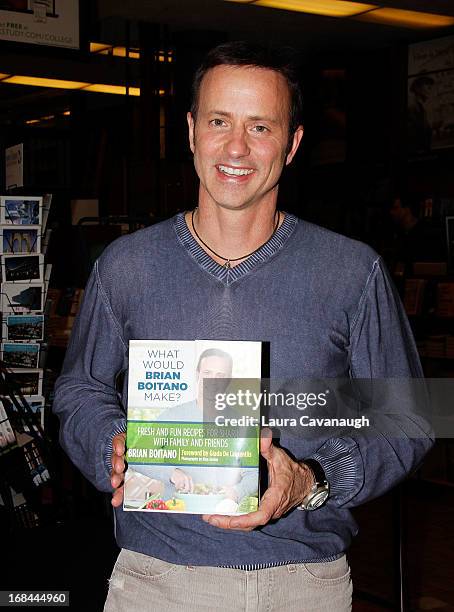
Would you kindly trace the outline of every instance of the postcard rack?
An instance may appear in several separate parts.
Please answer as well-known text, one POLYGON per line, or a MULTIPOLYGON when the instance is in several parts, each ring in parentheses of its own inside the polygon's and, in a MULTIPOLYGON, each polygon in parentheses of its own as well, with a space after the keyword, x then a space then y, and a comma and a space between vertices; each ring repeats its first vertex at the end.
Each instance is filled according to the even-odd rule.
POLYGON ((36 490, 50 479, 48 465, 50 454, 50 444, 44 431, 44 419, 45 401, 43 390, 44 368, 46 353, 44 326, 48 287, 52 267, 44 262, 51 231, 46 227, 52 199, 52 194, 42 196, 14 196, 8 195, 0 197, 0 244, 1 287, 0 296, 2 319, 1 328, 2 334, 0 372, 0 494, 8 515, 15 517, 11 525, 31 526, 37 523, 38 515, 26 506, 37 499, 36 490))
POLYGON ((21 390, 21 383, 16 381, 15 374, 0 364, 0 435, 2 439, 0 450, 0 493, 11 529, 39 526, 39 507, 37 489, 50 482, 51 443, 42 427, 40 417, 33 411, 21 390), (22 501, 17 503, 18 495, 22 501))

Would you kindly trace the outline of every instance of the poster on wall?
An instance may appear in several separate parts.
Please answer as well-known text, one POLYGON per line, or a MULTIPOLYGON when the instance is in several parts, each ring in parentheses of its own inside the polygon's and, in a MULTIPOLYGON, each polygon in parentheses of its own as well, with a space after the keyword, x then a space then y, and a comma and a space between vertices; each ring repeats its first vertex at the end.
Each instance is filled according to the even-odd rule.
POLYGON ((0 39, 15 42, 79 49, 79 0, 0 0, 0 39))
POLYGON ((410 154, 424 154, 434 150, 454 147, 454 35, 434 40, 417 43, 409 46, 408 59, 408 149, 410 154))
POLYGON ((23 143, 12 146, 5 149, 5 186, 6 190, 22 187, 24 186, 23 178, 24 174, 23 169, 23 143))

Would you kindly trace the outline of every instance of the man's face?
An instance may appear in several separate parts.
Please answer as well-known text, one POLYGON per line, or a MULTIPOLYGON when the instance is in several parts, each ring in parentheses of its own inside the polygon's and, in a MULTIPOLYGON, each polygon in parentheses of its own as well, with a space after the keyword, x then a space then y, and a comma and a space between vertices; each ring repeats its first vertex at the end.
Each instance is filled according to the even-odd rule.
POLYGON ((242 209, 265 202, 275 203, 277 197, 278 181, 284 165, 290 163, 296 151, 302 136, 302 128, 298 129, 293 138, 291 151, 287 154, 289 114, 289 93, 287 84, 283 76, 271 70, 252 67, 218 66, 206 72, 200 87, 196 123, 189 112, 188 117, 190 145, 194 156, 194 163, 200 181, 199 204, 215 206, 230 209, 242 209))
MULTIPOLYGON (((213 355, 202 359, 199 370, 197 374, 197 385, 198 403, 202 408, 203 404, 203 383, 204 379, 228 379, 224 382, 228 385, 229 380, 232 376, 232 372, 230 364, 228 360, 220 356, 213 355)), ((216 393, 224 392, 226 386, 222 381, 210 388, 210 397, 206 400, 213 400, 216 393), (213 393, 213 397, 211 397, 211 393, 213 393)))

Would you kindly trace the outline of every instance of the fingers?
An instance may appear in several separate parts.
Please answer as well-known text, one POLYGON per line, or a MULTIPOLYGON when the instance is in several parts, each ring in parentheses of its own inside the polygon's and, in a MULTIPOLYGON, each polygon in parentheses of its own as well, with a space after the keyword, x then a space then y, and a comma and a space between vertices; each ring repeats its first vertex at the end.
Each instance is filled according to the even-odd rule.
POLYGON ((123 485, 115 490, 112 496, 112 498, 111 503, 113 507, 119 507, 122 503, 123 501, 124 487, 123 485))
POLYGON ((113 467, 111 478, 111 484, 114 489, 118 488, 122 484, 124 480, 125 465, 123 461, 118 458, 118 460, 113 467))
POLYGON ((266 460, 271 459, 272 454, 274 447, 272 443, 272 430, 269 428, 263 428, 261 432, 260 441, 260 451, 262 455, 266 460))
POLYGON ((225 529, 245 531, 251 531, 256 528, 266 524, 272 519, 268 511, 260 509, 258 511, 251 513, 239 516, 209 515, 203 515, 202 517, 205 521, 214 526, 225 529))
POLYGON ((115 454, 119 456, 123 456, 125 453, 125 441, 126 435, 125 433, 121 433, 116 435, 115 435, 112 442, 114 455, 115 454))
MULTIPOLYGON (((114 436, 112 444, 113 447, 112 460, 111 459, 112 467, 111 484, 114 489, 118 489, 123 482, 124 478, 125 466, 124 456, 125 452, 125 434, 122 433, 114 436)), ((123 496, 121 492, 121 501, 123 496)))
POLYGON ((265 493, 261 500, 259 509, 257 511, 239 516, 209 515, 202 515, 203 520, 214 526, 225 529, 246 531, 250 531, 258 527, 266 525, 271 520, 280 516, 279 507, 280 509, 281 496, 277 490, 268 489, 265 493))

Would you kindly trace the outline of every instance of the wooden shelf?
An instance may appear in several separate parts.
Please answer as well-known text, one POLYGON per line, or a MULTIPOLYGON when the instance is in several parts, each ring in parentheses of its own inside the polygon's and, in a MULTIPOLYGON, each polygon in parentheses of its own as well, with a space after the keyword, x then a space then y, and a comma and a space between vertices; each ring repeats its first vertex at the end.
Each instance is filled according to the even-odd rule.
POLYGON ((443 486, 454 487, 454 482, 440 478, 422 477, 421 477, 416 480, 426 482, 443 486))

